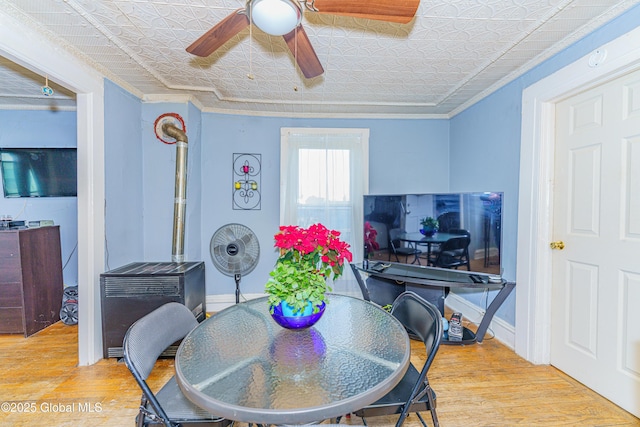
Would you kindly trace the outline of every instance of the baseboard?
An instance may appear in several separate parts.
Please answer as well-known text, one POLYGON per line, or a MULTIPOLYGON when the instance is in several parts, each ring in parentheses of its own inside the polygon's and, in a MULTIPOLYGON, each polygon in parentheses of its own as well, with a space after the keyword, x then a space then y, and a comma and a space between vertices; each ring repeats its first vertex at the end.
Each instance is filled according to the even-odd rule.
MULTIPOLYGON (((470 322, 479 325, 484 314, 484 310, 452 292, 447 297, 445 301, 445 305, 452 310, 463 314, 463 321, 470 322)), ((515 327, 509 324, 505 321, 495 316, 494 316, 485 335, 484 340, 490 339, 493 336, 502 343, 511 349, 515 349, 515 327)))
MULTIPOLYGON (((213 313, 218 312, 222 310, 235 304, 235 294, 224 294, 220 295, 206 295, 206 307, 208 313, 213 313)), ((255 293, 257 294, 240 294, 240 301, 244 301, 266 296, 266 294, 255 293)))
MULTIPOLYGON (((235 294, 225 294, 221 295, 206 295, 206 304, 207 312, 210 313, 218 312, 235 304, 235 294)), ((350 296, 362 299, 362 294, 357 284, 349 288, 343 286, 338 293, 342 295, 350 296)), ((264 293, 252 293, 248 294, 240 294, 240 301, 244 301, 266 296, 264 293)))

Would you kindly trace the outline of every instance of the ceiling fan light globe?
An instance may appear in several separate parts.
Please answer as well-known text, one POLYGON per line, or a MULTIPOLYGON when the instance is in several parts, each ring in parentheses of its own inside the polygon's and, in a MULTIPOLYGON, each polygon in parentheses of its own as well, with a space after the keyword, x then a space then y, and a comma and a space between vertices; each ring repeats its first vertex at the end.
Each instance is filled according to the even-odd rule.
POLYGON ((254 0, 251 4, 251 19, 254 24, 263 31, 271 35, 277 36, 281 36, 289 33, 299 25, 301 21, 302 15, 300 8, 296 3, 290 0, 254 0))

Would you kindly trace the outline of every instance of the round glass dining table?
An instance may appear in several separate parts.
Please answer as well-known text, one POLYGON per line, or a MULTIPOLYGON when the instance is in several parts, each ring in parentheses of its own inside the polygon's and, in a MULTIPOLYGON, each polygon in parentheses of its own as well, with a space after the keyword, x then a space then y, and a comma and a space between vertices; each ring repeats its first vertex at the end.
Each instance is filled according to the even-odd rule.
POLYGON ((398 383, 409 366, 410 344, 408 335, 400 322, 377 305, 357 298, 335 294, 327 294, 328 303, 322 318, 311 328, 300 330, 291 330, 280 327, 270 316, 266 297, 240 303, 223 310, 202 322, 182 341, 175 359, 176 379, 183 392, 193 403, 214 414, 236 421, 263 424, 304 424, 332 418, 353 412, 381 398, 398 383))

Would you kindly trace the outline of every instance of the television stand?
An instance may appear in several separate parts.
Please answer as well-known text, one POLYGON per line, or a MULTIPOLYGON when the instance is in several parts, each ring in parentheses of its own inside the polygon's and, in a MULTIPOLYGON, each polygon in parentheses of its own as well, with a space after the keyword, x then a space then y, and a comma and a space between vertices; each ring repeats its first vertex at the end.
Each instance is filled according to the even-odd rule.
POLYGON ((365 300, 371 301, 382 306, 392 304, 396 297, 406 291, 412 291, 436 305, 444 317, 444 305, 445 289, 450 288, 481 289, 501 289, 489 305, 475 333, 467 328, 463 328, 463 337, 461 341, 442 340, 442 344, 455 344, 459 345, 481 343, 495 313, 515 287, 515 282, 508 282, 503 279, 498 282, 490 282, 488 274, 475 272, 446 269, 391 262, 386 263, 378 262, 370 262, 368 268, 363 268, 362 264, 350 264, 360 287, 365 300), (365 280, 362 273, 369 276, 365 280))

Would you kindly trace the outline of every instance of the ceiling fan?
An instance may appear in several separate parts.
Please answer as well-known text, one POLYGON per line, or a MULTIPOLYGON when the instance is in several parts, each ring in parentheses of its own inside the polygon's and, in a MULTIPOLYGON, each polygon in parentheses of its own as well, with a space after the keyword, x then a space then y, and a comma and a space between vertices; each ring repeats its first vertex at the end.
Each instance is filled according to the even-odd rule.
POLYGON ((271 35, 282 36, 293 54, 298 65, 306 78, 312 78, 321 75, 324 70, 301 23, 303 6, 309 12, 347 16, 398 23, 407 23, 414 17, 420 0, 298 0, 247 0, 245 8, 238 9, 224 19, 195 41, 186 49, 189 53, 203 57, 209 56, 233 37, 253 22, 258 28, 271 35))

